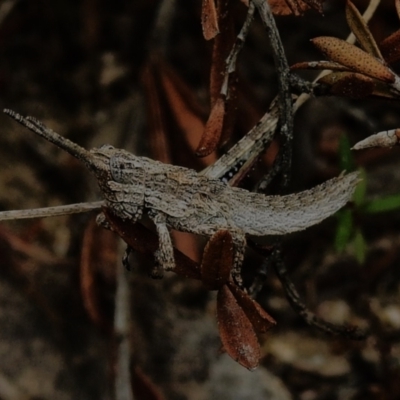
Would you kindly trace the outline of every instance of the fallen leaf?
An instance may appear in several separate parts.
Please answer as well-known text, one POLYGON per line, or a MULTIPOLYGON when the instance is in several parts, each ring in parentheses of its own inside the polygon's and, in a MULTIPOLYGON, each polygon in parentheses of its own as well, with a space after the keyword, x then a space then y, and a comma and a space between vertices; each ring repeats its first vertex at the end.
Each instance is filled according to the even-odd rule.
POLYGON ((219 332, 223 346, 227 353, 237 362, 250 370, 254 370, 258 366, 261 355, 260 348, 253 326, 243 310, 238 304, 229 287, 225 285, 220 288, 217 297, 217 313, 219 332))
POLYGON ((228 230, 219 230, 208 241, 204 249, 201 267, 202 282, 208 290, 216 290, 228 282, 233 264, 233 243, 232 236, 228 230))
POLYGON ((361 74, 350 72, 335 72, 327 75, 320 80, 321 83, 328 83, 331 87, 330 92, 335 95, 345 96, 350 98, 357 99, 365 98, 373 93, 375 86, 373 79, 361 74))
POLYGON ((383 56, 386 62, 390 64, 393 63, 397 62, 400 58, 400 30, 398 30, 382 41, 380 44, 383 56))
POLYGON ((252 324, 256 332, 261 333, 265 333, 271 329, 272 327, 276 325, 276 321, 254 300, 246 293, 237 286, 231 281, 229 281, 228 286, 235 298, 238 303, 242 308, 248 318, 252 324))
POLYGON ((374 39, 372 34, 362 16, 358 10, 350 0, 347 0, 346 7, 346 16, 347 22, 351 30, 354 34, 359 42, 362 48, 368 53, 378 59, 383 60, 382 55, 374 39))
POLYGON ((202 0, 202 10, 201 19, 204 39, 208 40, 213 39, 219 32, 218 19, 214 0, 202 0))
POLYGON ((214 105, 212 109, 208 120, 206 124, 204 132, 199 144, 196 150, 196 156, 203 157, 208 155, 215 151, 219 143, 224 125, 225 107, 225 101, 221 96, 214 105))

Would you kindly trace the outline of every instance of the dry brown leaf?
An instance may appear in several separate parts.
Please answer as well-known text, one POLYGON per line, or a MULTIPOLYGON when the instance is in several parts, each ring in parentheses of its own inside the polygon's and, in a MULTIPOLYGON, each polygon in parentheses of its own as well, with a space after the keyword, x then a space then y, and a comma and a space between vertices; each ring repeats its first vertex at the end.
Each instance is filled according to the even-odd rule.
POLYGON ((302 14, 305 10, 306 9, 302 9, 306 6, 303 2, 303 8, 299 7, 298 2, 293 2, 293 0, 289 0, 291 6, 289 6, 288 2, 285 1, 287 0, 268 0, 271 8, 271 11, 276 15, 289 15, 293 14, 297 16, 302 14))
POLYGON ((233 241, 230 232, 226 230, 219 230, 208 240, 206 247, 205 245, 201 266, 202 281, 205 287, 209 290, 217 290, 229 280, 230 274, 233 264, 233 241))
POLYGON ((203 34, 204 38, 207 40, 213 39, 219 32, 218 21, 216 9, 214 0, 202 0, 202 13, 201 17, 203 34))
POLYGON ((235 40, 234 23, 232 8, 230 5, 233 0, 216 0, 217 8, 217 12, 219 19, 220 34, 215 37, 213 48, 211 68, 210 79, 210 95, 211 100, 210 102, 212 108, 220 96, 221 87, 223 83, 226 66, 226 60, 231 50, 235 40))
POLYGON ((260 348, 253 326, 243 310, 238 304, 229 287, 225 285, 218 291, 217 300, 217 312, 219 332, 223 346, 227 353, 240 364, 250 370, 254 370, 258 366, 261 355, 260 348))
POLYGON ((398 30, 382 41, 380 44, 383 56, 386 62, 390 64, 396 62, 400 59, 400 30, 398 30))
POLYGON ((210 154, 215 151, 218 146, 221 137, 224 124, 225 108, 225 100, 220 97, 214 105, 212 109, 208 120, 206 124, 204 132, 199 144, 195 152, 197 156, 202 157, 206 156, 210 154))
POLYGON ((366 75, 392 84, 395 80, 395 75, 388 68, 375 58, 357 47, 350 44, 343 40, 333 37, 318 37, 311 40, 316 47, 329 59, 345 66, 356 72, 358 72, 366 75))
POLYGON ((354 34, 359 42, 362 48, 368 53, 374 57, 383 60, 382 55, 374 39, 372 34, 362 16, 358 10, 350 0, 347 0, 346 7, 346 16, 347 22, 351 30, 354 34))
POLYGON ((350 98, 359 99, 364 98, 372 94, 375 88, 375 82, 370 78, 364 75, 356 73, 350 72, 335 72, 327 75, 320 80, 321 83, 325 83, 331 86, 330 92, 335 95, 345 96, 350 98))
MULTIPOLYGON (((173 68, 163 61, 158 64, 159 69, 159 73, 164 95, 168 103, 168 107, 171 111, 176 122, 181 137, 174 137, 174 142, 180 139, 186 143, 193 152, 195 152, 204 133, 205 125, 203 121, 205 114, 199 105, 195 96, 190 88, 186 85, 173 68)), ((202 168, 216 161, 216 155, 211 151, 200 162, 202 168)), ((179 147, 179 151, 176 155, 174 145, 171 150, 174 154, 174 160, 177 159, 182 165, 184 160, 182 156, 182 143, 179 147)), ((197 167, 191 164, 185 166, 192 167, 197 167)))
POLYGON ((252 324, 256 332, 261 333, 265 333, 271 329, 272 327, 276 325, 276 321, 254 300, 246 293, 238 287, 231 281, 227 283, 232 293, 252 324))
POLYGON ((399 19, 400 19, 400 0, 395 0, 395 5, 397 14, 399 19))
POLYGON ((323 10, 323 2, 326 0, 303 0, 303 2, 307 4, 310 7, 314 9, 320 13, 322 14, 323 10))
POLYGON ((304 12, 311 8, 312 8, 322 14, 322 5, 324 0, 268 0, 271 8, 272 12, 277 15, 288 15, 292 14, 296 16, 304 15, 304 12))
MULTIPOLYGON (((139 223, 132 224, 131 222, 122 220, 114 215, 107 209, 103 208, 103 213, 115 232, 117 234, 128 244, 135 250, 153 258, 154 260, 154 254, 158 249, 158 239, 157 234, 149 230, 139 223)), ((201 279, 200 268, 198 264, 176 249, 174 249, 174 257, 176 262, 176 266, 174 272, 187 278, 201 279)))

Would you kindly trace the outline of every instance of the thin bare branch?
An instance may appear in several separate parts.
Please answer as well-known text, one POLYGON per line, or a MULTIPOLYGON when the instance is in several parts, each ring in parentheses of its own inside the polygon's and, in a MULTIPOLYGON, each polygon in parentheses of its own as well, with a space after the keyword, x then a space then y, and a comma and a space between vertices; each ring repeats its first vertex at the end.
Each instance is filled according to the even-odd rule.
POLYGON ((368 333, 355 326, 349 326, 334 324, 326 321, 318 317, 311 311, 306 306, 301 299, 294 284, 291 280, 289 276, 279 248, 277 248, 273 251, 272 258, 272 263, 276 273, 281 282, 286 294, 288 300, 294 310, 303 318, 305 322, 311 326, 314 326, 323 331, 330 334, 344 336, 353 340, 364 340, 368 333))
POLYGON ((237 58, 244 44, 250 29, 251 24, 253 20, 255 8, 254 4, 250 3, 246 17, 245 21, 237 37, 234 45, 226 61, 226 70, 222 87, 221 88, 221 94, 228 98, 230 97, 228 92, 229 88, 228 81, 229 83, 229 76, 236 71, 237 58))
POLYGON ((0 212, 0 221, 22 219, 39 218, 59 216, 80 213, 89 212, 95 210, 99 210, 104 205, 104 201, 98 201, 96 202, 78 203, 66 205, 57 206, 32 209, 20 210, 16 210, 6 211, 0 212))
POLYGON ((280 123, 280 132, 285 141, 282 151, 284 152, 282 161, 283 183, 285 187, 288 184, 290 172, 292 153, 293 131, 293 109, 292 98, 290 90, 290 71, 284 50, 276 24, 268 2, 264 0, 252 0, 256 7, 261 17, 261 19, 267 31, 273 51, 273 55, 278 77, 279 89, 280 123))
MULTIPOLYGON (((117 265, 117 286, 115 298, 114 334, 115 333, 117 348, 116 377, 115 382, 115 400, 134 400, 134 396, 132 391, 130 366, 131 360, 131 349, 129 337, 130 329, 129 325, 130 321, 130 300, 129 272, 117 265)), ((120 241, 121 246, 125 247, 125 243, 120 241)))

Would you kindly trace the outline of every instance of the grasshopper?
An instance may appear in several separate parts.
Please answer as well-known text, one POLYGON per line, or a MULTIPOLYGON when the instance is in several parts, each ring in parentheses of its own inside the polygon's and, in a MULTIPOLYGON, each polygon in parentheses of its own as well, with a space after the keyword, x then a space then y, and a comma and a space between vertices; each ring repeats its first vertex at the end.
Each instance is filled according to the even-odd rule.
POLYGON ((159 239, 159 247, 155 254, 156 263, 159 267, 156 274, 161 276, 164 270, 173 270, 175 265, 172 243, 169 230, 173 229, 209 237, 221 229, 230 231, 233 239, 234 264, 232 274, 237 283, 241 283, 240 271, 246 246, 246 236, 262 237, 270 235, 282 235, 302 230, 323 220, 339 210, 351 197, 359 179, 357 172, 339 176, 309 190, 284 196, 269 196, 230 186, 221 181, 187 168, 166 164, 144 157, 137 156, 125 150, 117 149, 110 145, 104 145, 89 151, 61 136, 32 117, 24 117, 13 111, 6 109, 5 113, 30 130, 61 148, 83 162, 96 177, 107 208, 118 217, 133 223, 141 219, 145 213, 154 223, 159 239))

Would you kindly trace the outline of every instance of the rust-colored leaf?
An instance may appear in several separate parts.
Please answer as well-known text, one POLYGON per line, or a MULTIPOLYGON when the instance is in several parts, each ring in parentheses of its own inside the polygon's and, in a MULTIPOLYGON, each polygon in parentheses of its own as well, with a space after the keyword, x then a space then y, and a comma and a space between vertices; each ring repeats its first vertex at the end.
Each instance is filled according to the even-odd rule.
POLYGON ((221 87, 223 83, 226 66, 226 60, 231 50, 235 40, 234 24, 233 11, 233 7, 230 6, 233 0, 216 0, 217 8, 217 12, 219 19, 220 34, 215 37, 213 48, 211 68, 210 79, 210 96, 211 100, 210 103, 212 108, 220 96, 221 87))
POLYGON ((293 70, 297 69, 320 70, 346 71, 350 71, 350 69, 341 64, 331 61, 326 61, 322 60, 320 61, 300 62, 295 64, 290 67, 293 70))
POLYGON ((325 83, 331 86, 330 92, 335 95, 345 96, 351 98, 357 99, 364 98, 372 94, 374 90, 375 86, 373 79, 361 74, 349 72, 335 72, 327 75, 320 80, 321 83, 325 83))
POLYGON ((80 285, 83 304, 91 320, 97 325, 109 331, 112 331, 112 316, 108 315, 104 307, 103 300, 104 285, 108 283, 108 285, 115 280, 115 269, 119 262, 117 249, 118 245, 117 238, 112 232, 103 229, 97 226, 93 219, 85 230, 83 238, 80 266, 80 285))
POLYGON ((395 76, 393 72, 379 61, 375 58, 362 50, 340 39, 333 37, 319 37, 312 40, 313 44, 329 59, 339 63, 351 69, 352 70, 389 83, 393 83, 395 80, 395 76))
POLYGON ((305 4, 295 0, 288 0, 290 1, 282 0, 268 0, 269 4, 270 4, 271 10, 275 15, 289 15, 293 14, 297 16, 301 15, 304 13, 305 9, 307 9, 305 4))
POLYGON ((303 0, 308 6, 314 9, 320 13, 322 14, 323 10, 323 2, 326 0, 303 0))
MULTIPOLYGON (((200 106, 195 96, 192 91, 171 66, 164 61, 159 60, 159 71, 160 79, 166 100, 175 120, 180 132, 182 133, 183 138, 191 150, 194 152, 203 135, 205 127, 203 120, 205 116, 205 112, 200 106)), ((200 163, 202 167, 213 163, 216 159, 216 155, 211 152, 207 154, 206 158, 202 159, 200 163)), ((182 155, 182 144, 179 148, 179 154, 174 154, 174 159, 178 158, 180 162, 184 161, 182 155)), ((186 165, 189 167, 194 167, 194 165, 186 165)))
POLYGON ((201 18, 203 34, 204 38, 207 40, 213 39, 219 32, 218 19, 214 0, 202 0, 202 11, 201 18))
POLYGON ((288 15, 292 14, 296 16, 303 15, 306 10, 312 8, 322 14, 322 5, 324 0, 268 0, 271 8, 272 12, 277 15, 288 15))
MULTIPOLYGON (((232 3, 236 0, 216 0, 217 8, 217 12, 219 19, 220 34, 215 37, 212 56, 212 60, 210 78, 210 101, 211 109, 213 110, 217 102, 221 102, 221 89, 225 80, 226 68, 226 60, 229 55, 235 40, 233 8, 232 3)), ((228 83, 228 89, 224 106, 224 117, 221 123, 218 142, 215 146, 223 141, 224 143, 230 138, 234 125, 235 111, 237 99, 236 92, 236 72, 229 74, 228 83)))
POLYGON ((358 40, 362 48, 371 55, 376 58, 383 60, 382 55, 374 39, 372 34, 362 16, 358 10, 350 0, 347 0, 346 7, 346 16, 347 22, 351 30, 354 34, 358 40))
POLYGON ((208 155, 215 151, 218 146, 222 134, 222 130, 224 125, 225 107, 226 104, 224 99, 221 96, 214 105, 212 109, 208 120, 205 127, 203 135, 198 146, 196 150, 196 156, 203 157, 208 155))
POLYGON ((383 56, 386 62, 390 64, 396 62, 400 59, 400 30, 398 30, 392 34, 382 41, 380 44, 383 56))
MULTIPOLYGON (((112 212, 105 208, 103 208, 103 213, 115 232, 128 244, 135 250, 154 258, 154 252, 158 250, 158 239, 157 235, 149 230, 139 223, 132 223, 128 221, 125 221, 115 216, 112 212)), ((201 279, 200 268, 198 264, 176 249, 174 249, 174 254, 176 265, 174 272, 187 278, 201 279)))
POLYGON ((386 98, 390 99, 394 99, 399 98, 399 95, 394 92, 389 86, 384 83, 380 81, 375 81, 375 86, 372 95, 374 96, 386 98))
POLYGON ((246 293, 238 287, 231 281, 227 283, 229 287, 236 300, 243 310, 252 324, 256 332, 261 333, 265 333, 271 329, 272 327, 276 325, 276 321, 254 300, 246 293))
POLYGON ((236 361, 248 369, 253 370, 258 366, 261 355, 260 348, 253 326, 243 310, 238 304, 235 298, 226 284, 218 291, 217 300, 217 312, 219 331, 222 343, 227 353, 236 361))
POLYGON ((204 251, 201 266, 202 281, 206 288, 210 290, 214 290, 218 289, 228 281, 233 264, 233 241, 230 232, 226 230, 219 230, 209 240, 206 245, 204 251))

